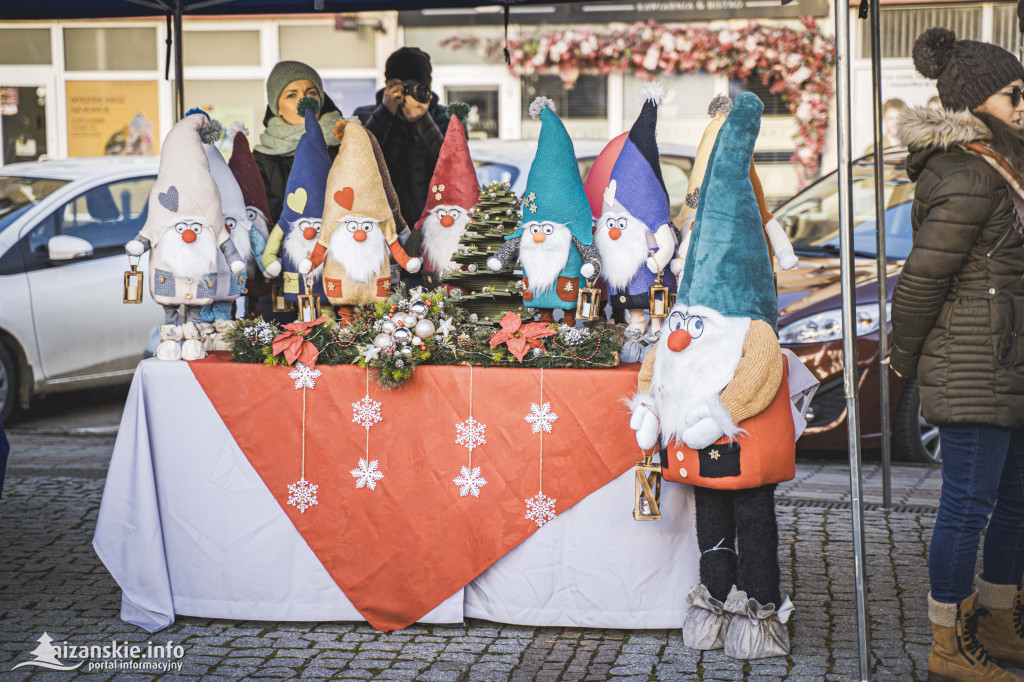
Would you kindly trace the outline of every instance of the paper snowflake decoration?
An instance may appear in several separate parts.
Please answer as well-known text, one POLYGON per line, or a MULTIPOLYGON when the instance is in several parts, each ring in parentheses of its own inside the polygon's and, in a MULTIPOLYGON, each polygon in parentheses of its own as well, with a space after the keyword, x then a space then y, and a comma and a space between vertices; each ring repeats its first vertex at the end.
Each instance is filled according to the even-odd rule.
POLYGON ((372 344, 368 344, 360 350, 360 353, 363 357, 366 363, 369 364, 373 362, 377 358, 381 351, 382 350, 372 344))
POLYGON ((555 506, 556 499, 545 496, 541 490, 533 497, 525 500, 527 507, 527 511, 525 518, 534 521, 538 527, 541 527, 556 517, 555 506))
POLYGON ((382 421, 381 412, 381 402, 373 401, 367 394, 362 400, 352 403, 353 409, 353 422, 358 423, 368 430, 373 424, 382 421))
POLYGON ((524 419, 531 424, 533 433, 539 433, 542 429, 548 433, 552 433, 552 423, 558 419, 558 415, 552 412, 550 402, 546 402, 542 404, 531 403, 531 413, 525 416, 524 419))
POLYGON ((472 416, 469 419, 456 425, 457 432, 456 443, 464 445, 471 453, 474 448, 486 443, 485 436, 485 431, 486 425, 476 421, 472 416))
POLYGON ((318 504, 316 495, 318 486, 310 483, 302 477, 294 484, 288 484, 289 494, 287 503, 296 507, 302 514, 310 507, 318 504))
POLYGON ((449 317, 447 318, 441 319, 437 329, 437 332, 441 334, 446 339, 453 330, 454 332, 453 317, 449 317))
POLYGON ((479 497, 480 492, 480 488, 488 483, 481 475, 481 471, 480 467, 473 467, 471 471, 470 467, 462 466, 460 476, 452 480, 460 489, 460 496, 465 497, 467 494, 471 494, 475 497, 479 497))
POLYGON ((350 472, 353 477, 357 479, 356 488, 360 488, 367 487, 371 490, 375 490, 378 481, 382 479, 384 475, 378 468, 378 460, 368 460, 364 458, 359 458, 359 466, 350 472))
POLYGON ((289 373, 289 377, 294 380, 294 388, 297 390, 303 388, 315 389, 315 380, 321 376, 322 372, 317 369, 308 367, 301 362, 297 362, 294 369, 289 373))

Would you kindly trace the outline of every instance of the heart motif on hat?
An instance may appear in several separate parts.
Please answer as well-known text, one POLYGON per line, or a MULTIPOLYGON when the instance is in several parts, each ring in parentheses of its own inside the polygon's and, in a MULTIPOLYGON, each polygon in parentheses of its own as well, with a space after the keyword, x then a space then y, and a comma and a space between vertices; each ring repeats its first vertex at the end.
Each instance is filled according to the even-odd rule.
POLYGON ((343 189, 335 192, 334 195, 334 199, 337 204, 347 210, 351 210, 354 202, 354 191, 352 187, 344 187, 343 189))
POLYGON ((158 200, 161 206, 172 212, 177 212, 178 208, 178 192, 175 186, 170 186, 166 192, 160 193, 158 195, 158 200))
POLYGON ((307 200, 307 191, 303 188, 299 188, 287 195, 286 203, 289 208, 296 213, 301 214, 306 206, 307 200))

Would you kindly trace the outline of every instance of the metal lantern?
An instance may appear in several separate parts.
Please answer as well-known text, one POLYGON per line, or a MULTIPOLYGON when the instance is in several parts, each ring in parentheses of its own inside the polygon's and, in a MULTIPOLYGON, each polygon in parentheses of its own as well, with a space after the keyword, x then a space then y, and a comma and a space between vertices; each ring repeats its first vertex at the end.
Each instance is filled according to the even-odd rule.
POLYGON ((593 287, 594 281, 589 279, 586 286, 579 289, 577 300, 576 315, 577 319, 585 321, 592 321, 600 318, 600 289, 593 287))
POLYGON ((306 293, 298 295, 298 302, 299 314, 298 318, 300 322, 311 322, 320 317, 320 295, 313 293, 313 282, 312 278, 306 278, 306 293))
POLYGON ((280 283, 271 285, 271 294, 272 308, 273 312, 278 313, 287 312, 291 310, 291 306, 285 297, 283 284, 280 283))
POLYGON ((662 475, 661 464, 652 464, 653 452, 649 454, 644 452, 644 461, 636 463, 635 470, 635 501, 633 515, 634 520, 661 520, 660 503, 660 490, 662 475))
POLYGON ((672 306, 669 288, 663 283, 660 272, 654 283, 649 286, 649 310, 651 318, 663 318, 667 317, 672 306))
POLYGON ((129 255, 130 270, 124 272, 123 297, 123 303, 130 304, 142 304, 143 283, 144 279, 143 273, 138 270, 139 259, 137 258, 134 263, 129 255))

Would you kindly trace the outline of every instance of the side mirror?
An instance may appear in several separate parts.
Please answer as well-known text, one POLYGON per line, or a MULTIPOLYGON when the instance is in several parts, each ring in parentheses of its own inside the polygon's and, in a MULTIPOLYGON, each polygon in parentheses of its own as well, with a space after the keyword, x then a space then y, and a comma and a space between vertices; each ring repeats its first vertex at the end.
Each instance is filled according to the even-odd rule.
POLYGON ((68 261, 87 258, 93 255, 93 246, 86 240, 78 237, 67 235, 58 235, 48 239, 48 258, 52 261, 68 261))

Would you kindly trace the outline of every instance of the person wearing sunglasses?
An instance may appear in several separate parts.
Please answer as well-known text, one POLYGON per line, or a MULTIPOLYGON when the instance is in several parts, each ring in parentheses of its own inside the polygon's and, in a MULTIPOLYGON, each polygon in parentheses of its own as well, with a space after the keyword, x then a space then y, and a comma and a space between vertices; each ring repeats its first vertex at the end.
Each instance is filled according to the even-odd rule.
POLYGON ((942 109, 916 108, 904 114, 899 134, 908 148, 907 173, 916 184, 912 210, 913 244, 892 297, 893 347, 889 360, 894 371, 917 382, 923 418, 939 427, 943 484, 930 549, 928 611, 933 633, 928 680, 1023 680, 1001 666, 1024 666, 1024 449, 1024 133, 1021 128, 1024 67, 1013 54, 993 44, 957 39, 952 31, 932 27, 918 38, 913 49, 914 65, 924 77, 936 79, 942 109), (981 574, 974 574, 982 531, 985 535, 981 574))

